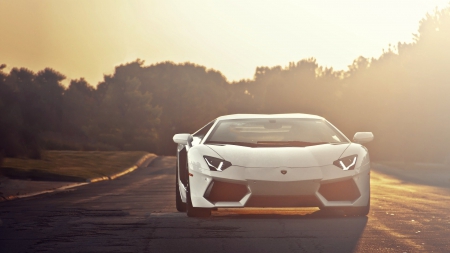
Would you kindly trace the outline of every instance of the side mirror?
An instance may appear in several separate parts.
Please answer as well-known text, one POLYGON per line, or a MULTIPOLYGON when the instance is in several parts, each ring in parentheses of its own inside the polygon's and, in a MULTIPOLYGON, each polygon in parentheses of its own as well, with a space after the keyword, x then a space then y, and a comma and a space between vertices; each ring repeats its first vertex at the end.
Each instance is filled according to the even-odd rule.
POLYGON ((356 132, 353 138, 353 142, 361 144, 369 142, 373 140, 374 138, 374 136, 372 132, 356 132))
POLYGON ((193 138, 191 134, 184 133, 182 134, 175 134, 173 137, 173 141, 176 143, 184 145, 188 145, 190 147, 192 146, 192 142, 193 138))

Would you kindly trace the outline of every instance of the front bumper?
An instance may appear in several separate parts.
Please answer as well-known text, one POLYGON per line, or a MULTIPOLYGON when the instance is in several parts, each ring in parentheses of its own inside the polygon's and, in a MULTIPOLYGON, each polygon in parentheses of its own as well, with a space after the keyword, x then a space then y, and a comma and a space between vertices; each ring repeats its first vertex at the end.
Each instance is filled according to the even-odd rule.
POLYGON ((349 207, 364 206, 368 203, 370 192, 370 164, 366 164, 355 170, 345 171, 333 165, 307 168, 246 168, 233 165, 222 172, 217 172, 204 169, 189 170, 191 174, 190 179, 191 200, 194 207, 212 208, 229 207, 334 207, 349 207))

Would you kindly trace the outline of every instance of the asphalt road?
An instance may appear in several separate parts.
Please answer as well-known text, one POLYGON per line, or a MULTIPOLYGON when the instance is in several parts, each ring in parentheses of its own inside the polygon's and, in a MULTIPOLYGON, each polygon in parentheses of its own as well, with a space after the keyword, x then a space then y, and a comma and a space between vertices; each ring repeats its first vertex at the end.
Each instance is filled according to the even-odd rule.
POLYGON ((159 157, 147 168, 143 168, 115 180, 95 183, 66 191, 31 198, 0 203, 0 252, 208 252, 421 252, 450 252, 450 189, 408 183, 377 172, 372 172, 372 209, 367 217, 330 216, 314 208, 304 209, 220 209, 207 219, 188 218, 184 213, 176 213, 174 197, 174 157, 159 157))

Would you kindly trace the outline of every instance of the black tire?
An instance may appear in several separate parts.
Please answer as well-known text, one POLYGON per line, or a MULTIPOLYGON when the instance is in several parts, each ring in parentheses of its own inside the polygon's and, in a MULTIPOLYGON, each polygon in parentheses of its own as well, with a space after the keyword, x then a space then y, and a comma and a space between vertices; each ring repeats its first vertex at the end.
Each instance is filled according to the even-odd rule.
POLYGON ((368 215, 368 214, 370 210, 370 206, 366 206, 362 207, 355 207, 344 209, 344 213, 349 216, 364 216, 368 215))
POLYGON ((192 204, 190 194, 189 185, 188 187, 188 191, 186 195, 187 200, 186 207, 187 211, 186 212, 188 217, 207 217, 211 216, 211 209, 209 208, 197 208, 192 206, 192 204))
POLYGON ((335 215, 342 215, 342 208, 336 207, 326 207, 323 206, 319 207, 319 208, 322 214, 330 215, 334 216, 335 215))
POLYGON ((358 207, 349 207, 344 209, 344 213, 347 215, 352 216, 365 216, 369 214, 370 208, 370 196, 369 194, 369 199, 367 204, 366 206, 358 207))
POLYGON ((178 164, 177 162, 176 171, 176 185, 175 183, 176 191, 176 208, 178 212, 186 212, 186 203, 182 202, 182 201, 179 189, 178 170, 178 164))

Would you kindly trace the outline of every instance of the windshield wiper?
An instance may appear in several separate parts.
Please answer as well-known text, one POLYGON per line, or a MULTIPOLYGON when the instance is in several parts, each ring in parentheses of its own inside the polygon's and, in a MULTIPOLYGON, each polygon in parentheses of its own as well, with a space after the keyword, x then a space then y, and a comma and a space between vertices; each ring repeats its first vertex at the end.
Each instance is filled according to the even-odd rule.
POLYGON ((255 143, 241 142, 234 142, 216 141, 209 141, 204 143, 204 144, 221 145, 234 145, 241 146, 252 147, 256 147, 259 146, 255 143))
POLYGON ((271 146, 285 146, 290 147, 288 146, 301 147, 311 146, 315 145, 328 144, 328 142, 312 142, 294 141, 258 141, 257 143, 258 145, 271 146))
POLYGON ((241 142, 236 142, 216 141, 209 141, 204 143, 204 144, 215 145, 233 145, 251 147, 304 147, 317 145, 328 144, 343 144, 341 143, 317 142, 313 142, 293 141, 258 141, 257 143, 241 142))

